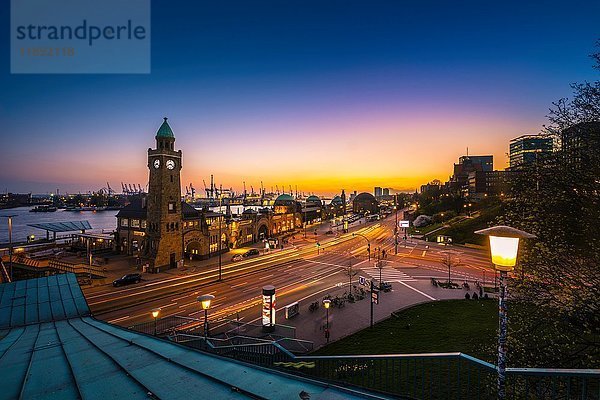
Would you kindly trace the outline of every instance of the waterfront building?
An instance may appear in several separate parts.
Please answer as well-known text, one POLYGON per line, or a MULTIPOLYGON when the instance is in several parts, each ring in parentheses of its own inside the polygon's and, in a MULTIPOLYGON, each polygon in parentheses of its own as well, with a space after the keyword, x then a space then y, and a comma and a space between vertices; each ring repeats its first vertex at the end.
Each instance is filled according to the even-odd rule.
POLYGON ((320 198, 314 195, 311 195, 306 199, 304 204, 302 207, 302 217, 305 224, 310 224, 322 221, 323 216, 322 213, 323 211, 322 202, 320 198))
POLYGON ((375 214, 379 213, 379 205, 375 197, 369 193, 363 192, 355 197, 353 201, 353 212, 359 214, 375 214))
MULTIPOLYGON (((137 257, 141 266, 147 266, 148 272, 157 272, 163 269, 176 267, 182 263, 184 259, 204 259, 227 251, 231 248, 241 247, 274 236, 290 233, 303 225, 302 205, 290 195, 282 194, 275 199, 272 207, 265 207, 257 211, 249 209, 239 215, 211 211, 207 208, 197 209, 182 200, 180 175, 182 167, 182 150, 175 150, 175 137, 165 117, 155 136, 156 148, 148 150, 148 163, 149 174, 148 193, 131 196, 127 205, 118 212, 115 239, 115 248, 122 253, 137 257)), ((311 204, 311 214, 320 215, 322 206, 313 200, 311 204)))

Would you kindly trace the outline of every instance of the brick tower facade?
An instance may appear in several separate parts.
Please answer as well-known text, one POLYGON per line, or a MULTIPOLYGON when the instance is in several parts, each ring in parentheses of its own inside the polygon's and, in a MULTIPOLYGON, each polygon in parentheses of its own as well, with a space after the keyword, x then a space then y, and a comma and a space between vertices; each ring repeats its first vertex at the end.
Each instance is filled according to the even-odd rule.
POLYGON ((182 150, 174 151, 175 137, 165 117, 163 122, 156 135, 156 149, 148 149, 149 184, 147 198, 147 216, 145 258, 153 270, 177 267, 177 263, 183 259, 182 246, 182 209, 181 196, 180 173, 182 166, 182 150))

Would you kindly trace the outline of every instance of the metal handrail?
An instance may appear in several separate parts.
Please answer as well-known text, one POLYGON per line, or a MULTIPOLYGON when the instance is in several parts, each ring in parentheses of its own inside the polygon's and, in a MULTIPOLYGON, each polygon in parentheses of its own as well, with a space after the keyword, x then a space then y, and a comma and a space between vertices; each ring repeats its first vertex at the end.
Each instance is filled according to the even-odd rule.
POLYGON ((397 358, 458 358, 463 353, 457 352, 453 352, 449 353, 426 353, 404 354, 388 354, 366 355, 346 355, 324 356, 301 356, 295 357, 301 359, 350 359, 374 359, 397 358))
POLYGON ((516 374, 534 376, 561 376, 584 377, 591 377, 595 376, 600 378, 600 369, 570 369, 548 368, 506 368, 507 374, 516 374))

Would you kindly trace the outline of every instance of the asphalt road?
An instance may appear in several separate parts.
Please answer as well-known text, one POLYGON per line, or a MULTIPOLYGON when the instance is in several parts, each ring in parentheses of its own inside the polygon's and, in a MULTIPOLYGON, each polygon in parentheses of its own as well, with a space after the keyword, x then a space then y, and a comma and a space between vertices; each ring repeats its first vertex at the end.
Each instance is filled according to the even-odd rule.
POLYGON ((215 296, 209 315, 213 327, 226 324, 225 320, 238 318, 242 321, 253 321, 259 319, 262 288, 266 285, 274 285, 277 290, 277 309, 296 301, 309 302, 329 291, 349 284, 347 269, 351 264, 358 273, 353 279, 357 280, 359 275, 379 280, 379 271, 374 264, 378 249, 385 249, 387 254, 382 271, 382 280, 402 281, 405 286, 412 281, 432 278, 447 279, 448 271, 441 263, 445 251, 451 251, 461 262, 451 272, 453 281, 474 280, 493 282, 493 271, 488 255, 483 250, 452 246, 427 245, 419 240, 399 243, 397 256, 394 251, 394 215, 386 219, 352 228, 350 233, 337 236, 321 235, 317 238, 301 239, 285 250, 233 263, 223 265, 223 281, 217 282, 218 272, 215 267, 197 273, 151 281, 118 288, 104 286, 86 290, 85 295, 94 315, 103 320, 125 326, 151 321, 150 309, 160 308, 162 318, 172 315, 198 318, 202 316, 196 297, 202 294, 211 294, 215 296), (371 243, 371 262, 367 256, 367 240, 359 235, 353 236, 353 232, 365 236, 371 243), (322 244, 317 251, 316 240, 322 244))

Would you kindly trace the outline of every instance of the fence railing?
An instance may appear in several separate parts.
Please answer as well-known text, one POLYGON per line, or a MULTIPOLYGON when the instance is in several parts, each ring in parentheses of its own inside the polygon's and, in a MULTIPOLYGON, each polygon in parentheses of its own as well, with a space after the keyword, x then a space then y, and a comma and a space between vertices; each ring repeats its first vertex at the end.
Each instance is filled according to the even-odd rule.
POLYGON ((77 275, 83 275, 81 274, 91 275, 92 277, 105 278, 106 274, 104 270, 100 268, 92 266, 81 264, 75 264, 63 261, 54 260, 50 260, 48 267, 64 272, 73 273, 77 275))
POLYGON ((128 327, 128 329, 145 334, 162 336, 167 335, 172 335, 176 333, 180 330, 185 331, 186 326, 194 326, 203 322, 199 319, 174 315, 162 318, 159 318, 155 321, 150 321, 138 324, 128 327))
MULTIPOLYGON (((301 356, 293 358, 293 362, 285 363, 275 363, 276 367, 292 370, 308 376, 410 398, 427 400, 442 399, 497 399, 496 373, 496 366, 462 353, 433 353, 426 354, 359 355, 355 356, 301 356)), ((552 399, 569 399, 596 400, 600 399, 600 370, 536 369, 508 368, 506 372, 506 389, 507 399, 529 399, 533 400, 552 399)))
POLYGON ((294 354, 287 350, 276 341, 270 341, 257 338, 243 337, 232 337, 227 339, 211 338, 206 339, 194 335, 180 334, 168 337, 174 341, 190 347, 209 352, 262 366, 273 367, 274 363, 288 361, 294 357, 294 354))
MULTIPOLYGON (((178 332, 177 327, 198 323, 196 319, 186 317, 172 316, 157 321, 157 333, 169 335, 169 339, 190 347, 251 363, 282 370, 343 385, 358 387, 411 399, 435 400, 442 399, 470 399, 489 400, 497 398, 497 370, 495 365, 461 353, 318 356, 305 355, 313 350, 312 342, 289 338, 282 338, 277 340, 237 335, 207 338, 206 342, 203 336, 178 332)), ((506 368, 506 398, 518 400, 575 400, 600 400, 600 370, 589 369, 506 368)), ((154 322, 149 322, 131 328, 145 333, 154 334, 154 322)))

